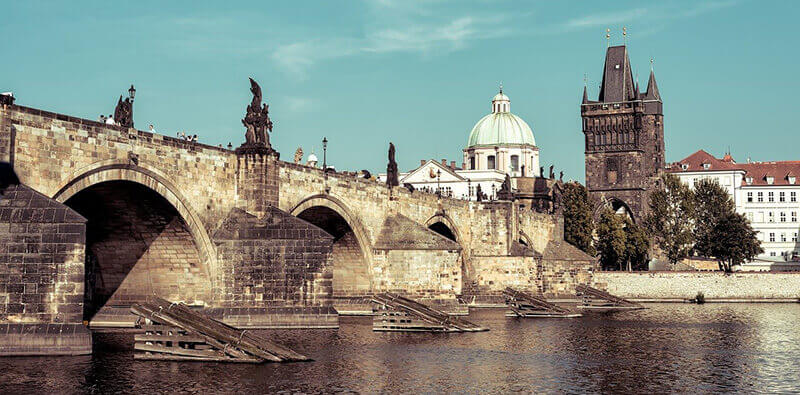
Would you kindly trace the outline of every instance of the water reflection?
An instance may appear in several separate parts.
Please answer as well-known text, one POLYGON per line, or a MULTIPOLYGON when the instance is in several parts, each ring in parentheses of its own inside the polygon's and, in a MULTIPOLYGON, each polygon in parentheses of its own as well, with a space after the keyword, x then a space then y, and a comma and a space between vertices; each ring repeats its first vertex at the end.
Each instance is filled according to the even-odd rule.
POLYGON ((707 392, 800 391, 798 363, 800 359, 800 304, 654 304, 647 310, 608 315, 593 315, 578 319, 506 319, 502 310, 476 310, 469 319, 492 329, 488 332, 460 334, 373 333, 369 317, 343 317, 340 330, 308 331, 269 331, 264 334, 316 359, 306 363, 248 365, 133 361, 131 335, 97 334, 95 356, 59 358, 0 358, 0 392, 13 393, 200 392, 204 393, 257 392, 448 392, 471 393, 504 392, 707 392))

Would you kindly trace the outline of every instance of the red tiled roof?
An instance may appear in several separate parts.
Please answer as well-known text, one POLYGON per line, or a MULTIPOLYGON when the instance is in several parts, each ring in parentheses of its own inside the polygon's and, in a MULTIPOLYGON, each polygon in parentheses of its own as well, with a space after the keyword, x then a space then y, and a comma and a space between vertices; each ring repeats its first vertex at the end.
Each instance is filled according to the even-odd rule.
POLYGON ((727 155, 722 159, 717 158, 703 150, 699 150, 680 161, 670 164, 667 170, 672 173, 705 171, 740 170, 745 172, 745 180, 743 180, 743 185, 799 185, 795 179, 795 184, 789 184, 788 178, 800 173, 800 161, 776 161, 766 162, 736 163, 732 158, 727 155), (774 177, 773 184, 768 184, 766 180, 767 176, 774 177), (752 184, 746 184, 746 178, 752 178, 752 184), (710 165, 708 169, 703 168, 704 162, 710 165), (685 164, 686 168, 682 168, 685 164))

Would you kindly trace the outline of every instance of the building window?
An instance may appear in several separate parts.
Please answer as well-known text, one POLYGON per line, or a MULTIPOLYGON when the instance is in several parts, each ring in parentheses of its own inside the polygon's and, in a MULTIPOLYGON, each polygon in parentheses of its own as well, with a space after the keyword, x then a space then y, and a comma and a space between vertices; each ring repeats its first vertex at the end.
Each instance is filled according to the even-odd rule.
POLYGON ((753 202, 753 193, 751 192, 747 192, 747 202, 753 202))
POLYGON ((472 170, 476 170, 476 160, 474 156, 473 156, 471 157, 470 158, 470 169, 472 170))
POLYGON ((780 212, 780 222, 786 222, 786 213, 784 212, 780 212))
POLYGON ((772 185, 774 181, 774 177, 770 176, 766 176, 766 180, 767 184, 772 185))
POLYGON ((770 223, 774 223, 774 212, 769 212, 768 215, 768 222, 770 223))
POLYGON ((769 241, 771 242, 775 242, 775 233, 769 233, 769 241))
POLYGON ((752 223, 754 218, 754 216, 752 212, 747 212, 746 215, 746 219, 747 217, 748 221, 752 223))
POLYGON ((797 200, 797 196, 796 192, 790 192, 790 202, 796 202, 797 200))
POLYGON ((785 192, 779 192, 779 202, 783 202, 787 201, 785 199, 785 192))
POLYGON ((682 164, 681 166, 682 170, 687 170, 688 168, 688 164, 682 164))
POLYGON ((512 155, 510 158, 512 171, 515 172, 519 171, 519 156, 515 155, 512 155))
POLYGON ((797 242, 798 240, 798 234, 799 233, 795 232, 792 237, 792 242, 797 242))
POLYGON ((781 242, 786 242, 786 235, 785 233, 781 233, 781 242))
POLYGON ((496 168, 495 161, 495 157, 494 155, 491 155, 487 156, 487 169, 492 170, 496 168))
POLYGON ((746 177, 745 180, 748 185, 751 185, 753 180, 752 177, 746 177))
POLYGON ((703 169, 708 169, 712 166, 708 163, 704 163, 703 165, 703 169))
POLYGON ((791 222, 797 222, 797 212, 791 212, 791 222))
POLYGON ((763 192, 757 192, 757 201, 759 202, 763 202, 763 192))
POLYGON ((770 251, 770 256, 774 257, 776 256, 776 252, 772 251, 771 253, 770 251))
POLYGON ((774 192, 770 192, 772 191, 768 192, 768 202, 774 202, 774 192))

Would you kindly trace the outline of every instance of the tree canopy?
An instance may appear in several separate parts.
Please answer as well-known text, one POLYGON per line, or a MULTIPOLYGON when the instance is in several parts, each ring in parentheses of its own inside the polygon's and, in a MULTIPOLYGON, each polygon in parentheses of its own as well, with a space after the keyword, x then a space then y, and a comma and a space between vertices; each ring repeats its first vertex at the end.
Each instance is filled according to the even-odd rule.
POLYGON ((686 256, 693 246, 694 238, 694 232, 693 220, 695 213, 694 197, 693 192, 674 175, 666 173, 660 178, 658 188, 651 193, 649 201, 650 212, 645 219, 645 226, 648 232, 664 253, 671 264, 675 264, 679 260, 686 256))
POLYGON ((593 218, 593 207, 586 187, 576 182, 569 182, 564 185, 563 201, 564 207, 564 237, 566 241, 590 255, 595 255, 596 251, 592 244, 594 227, 593 218))
POLYGON ((738 213, 732 212, 723 216, 715 225, 712 231, 714 235, 713 243, 710 246, 710 255, 716 257, 721 269, 727 272, 732 271, 732 266, 741 264, 754 258, 763 251, 756 236, 757 232, 753 230, 748 221, 744 216, 738 213))
POLYGON ((706 179, 702 179, 695 183, 694 190, 695 211, 694 224, 696 242, 694 246, 694 251, 699 255, 708 257, 714 255, 713 250, 717 235, 715 228, 718 222, 736 211, 733 202, 728 193, 716 180, 706 179))
POLYGON ((626 256, 626 249, 627 235, 624 228, 625 222, 617 215, 612 211, 607 209, 602 212, 597 225, 597 235, 596 246, 597 250, 600 255, 600 262, 603 269, 607 270, 612 269, 621 269, 626 256))

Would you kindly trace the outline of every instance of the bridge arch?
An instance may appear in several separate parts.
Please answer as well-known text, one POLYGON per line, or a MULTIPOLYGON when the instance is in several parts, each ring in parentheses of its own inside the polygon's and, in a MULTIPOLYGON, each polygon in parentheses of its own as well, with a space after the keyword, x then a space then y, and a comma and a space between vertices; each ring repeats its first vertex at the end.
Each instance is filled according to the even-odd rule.
POLYGON ((462 240, 459 230, 455 223, 447 214, 442 213, 438 213, 429 218, 425 223, 426 227, 443 236, 457 243, 461 244, 462 240))
POLYGON ((216 270, 216 253, 210 238, 198 215, 191 207, 186 199, 169 179, 155 169, 128 163, 106 161, 84 168, 80 174, 71 176, 52 197, 58 201, 67 204, 89 219, 87 229, 86 306, 85 315, 88 320, 104 304, 132 302, 149 291, 170 299, 192 302, 210 300, 211 282, 216 270))
POLYGON ((334 277, 333 286, 335 296, 359 296, 371 293, 373 289, 372 278, 372 261, 373 257, 370 239, 365 227, 362 222, 340 198, 326 194, 316 194, 303 199, 288 212, 293 215, 317 226, 334 236, 334 243, 332 255, 334 277))

